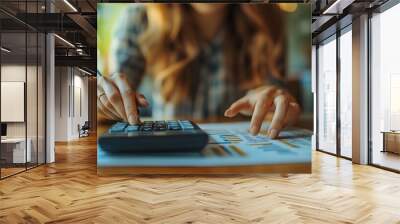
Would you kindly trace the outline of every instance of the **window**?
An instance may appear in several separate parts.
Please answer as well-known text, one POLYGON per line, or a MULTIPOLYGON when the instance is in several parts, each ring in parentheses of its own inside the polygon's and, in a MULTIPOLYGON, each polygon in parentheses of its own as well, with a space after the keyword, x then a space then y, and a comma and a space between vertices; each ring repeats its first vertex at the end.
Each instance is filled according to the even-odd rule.
POLYGON ((340 112, 340 154, 345 157, 352 158, 352 37, 351 26, 344 30, 340 37, 339 41, 340 47, 340 112))
POLYGON ((370 156, 373 164, 397 170, 400 170, 400 134, 392 131, 400 131, 400 105, 399 101, 400 91, 400 67, 399 58, 400 46, 399 42, 400 38, 400 31, 397 24, 400 20, 400 3, 391 8, 381 13, 373 15, 371 19, 371 85, 371 95, 370 102, 371 106, 370 117, 372 123, 371 128, 372 152, 370 156))
POLYGON ((318 117, 318 149, 327 152, 348 158, 352 158, 352 66, 352 33, 351 24, 340 31, 340 36, 335 35, 322 42, 319 46, 317 58, 318 62, 318 105, 317 109, 318 117))
POLYGON ((318 115, 318 143, 317 147, 320 150, 332 153, 336 153, 336 129, 336 75, 337 77, 336 68, 336 36, 332 36, 326 42, 319 45, 317 54, 318 72, 318 90, 317 94, 318 100, 318 107, 317 111, 318 115))

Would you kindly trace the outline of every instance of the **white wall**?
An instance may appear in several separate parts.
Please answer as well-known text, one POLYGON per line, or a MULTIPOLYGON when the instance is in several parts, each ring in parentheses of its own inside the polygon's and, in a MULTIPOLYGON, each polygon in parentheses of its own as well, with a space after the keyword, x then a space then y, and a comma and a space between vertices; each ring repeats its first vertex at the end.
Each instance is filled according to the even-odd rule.
POLYGON ((74 103, 74 107, 72 109, 72 117, 73 117, 71 126, 72 128, 71 133, 73 137, 78 137, 78 129, 77 127, 79 123, 79 125, 83 125, 85 121, 88 121, 88 81, 87 77, 83 77, 81 73, 76 74, 77 70, 75 70, 73 86, 74 86, 74 90, 72 94, 74 94, 75 95, 71 97, 74 99, 73 105, 74 103))
POLYGON ((69 98, 68 94, 69 80, 68 71, 69 71, 67 67, 56 67, 55 70, 55 141, 68 141, 68 115, 69 117, 68 110, 68 102, 69 98))
POLYGON ((78 69, 69 67, 56 67, 56 82, 55 105, 55 124, 56 126, 55 141, 67 141, 79 138, 78 125, 83 125, 88 119, 88 78, 81 72, 78 69))

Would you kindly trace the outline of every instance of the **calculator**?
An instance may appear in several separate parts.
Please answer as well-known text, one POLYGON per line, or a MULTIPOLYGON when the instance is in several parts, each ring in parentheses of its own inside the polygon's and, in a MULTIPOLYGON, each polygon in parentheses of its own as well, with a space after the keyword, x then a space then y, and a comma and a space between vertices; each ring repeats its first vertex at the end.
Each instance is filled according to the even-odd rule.
POLYGON ((106 152, 125 153, 156 153, 199 152, 208 144, 208 134, 201 129, 198 125, 191 121, 187 120, 170 120, 166 121, 145 121, 140 124, 134 125, 130 125, 124 122, 119 122, 115 124, 105 133, 99 137, 98 142, 99 146, 106 152))

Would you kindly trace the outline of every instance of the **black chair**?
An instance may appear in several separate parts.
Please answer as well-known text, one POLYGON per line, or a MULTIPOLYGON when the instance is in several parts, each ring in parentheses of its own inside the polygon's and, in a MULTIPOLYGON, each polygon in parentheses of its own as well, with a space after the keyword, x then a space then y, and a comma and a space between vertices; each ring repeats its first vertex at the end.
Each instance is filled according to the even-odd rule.
POLYGON ((90 136, 89 135, 90 125, 89 121, 85 121, 85 122, 80 128, 80 125, 78 125, 79 138, 84 137, 90 136))

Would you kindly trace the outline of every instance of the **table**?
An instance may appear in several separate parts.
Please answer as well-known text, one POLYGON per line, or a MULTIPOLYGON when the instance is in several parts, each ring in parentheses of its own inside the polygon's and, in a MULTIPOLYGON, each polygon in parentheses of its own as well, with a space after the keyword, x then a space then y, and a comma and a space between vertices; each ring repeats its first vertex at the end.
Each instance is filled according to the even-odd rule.
POLYGON ((400 154, 400 131, 384 131, 380 132, 383 134, 383 147, 382 152, 390 152, 398 154, 400 154))
MULTIPOLYGON (((248 149, 247 146, 239 145, 248 156, 240 156, 236 155, 236 157, 224 156, 201 157, 193 154, 181 157, 181 155, 161 156, 143 156, 131 154, 111 154, 104 151, 98 146, 97 173, 102 176, 117 175, 161 174, 227 174, 250 173, 311 173, 311 130, 308 137, 300 136, 302 147, 293 146, 293 141, 297 141, 294 136, 277 140, 271 143, 267 142, 262 146, 257 146, 259 149, 248 149), (274 151, 278 145, 286 145, 286 148, 279 147, 274 151), (261 152, 262 149, 266 152, 261 152)), ((99 122, 98 129, 98 136, 105 132, 111 124, 99 122)), ((228 129, 233 129, 237 124, 240 130, 245 130, 249 126, 248 122, 233 123, 228 129)), ((205 130, 211 127, 219 127, 214 124, 199 124, 205 130)), ((295 133, 293 128, 291 133, 295 133)))
POLYGON ((2 159, 5 159, 5 163, 20 164, 24 164, 31 161, 31 148, 32 142, 30 138, 6 138, 1 140, 2 149, 1 153, 2 159), (29 144, 24 144, 27 142, 29 144), (27 145, 27 147, 24 146, 27 145))

